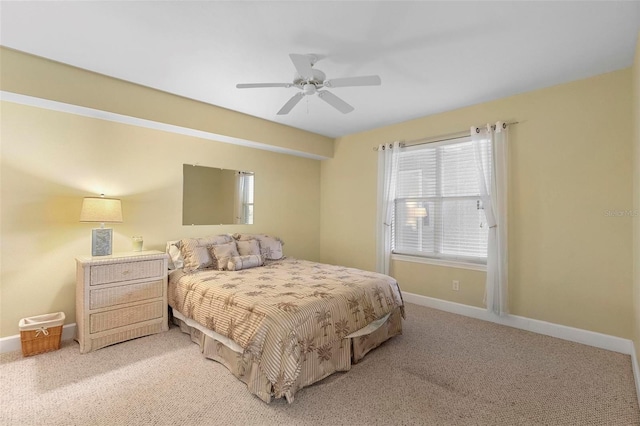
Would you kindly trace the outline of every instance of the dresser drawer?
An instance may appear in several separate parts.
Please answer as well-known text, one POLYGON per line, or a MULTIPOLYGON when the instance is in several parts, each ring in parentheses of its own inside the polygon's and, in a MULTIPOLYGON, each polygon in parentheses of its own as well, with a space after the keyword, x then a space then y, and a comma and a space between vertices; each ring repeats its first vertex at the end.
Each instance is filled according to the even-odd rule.
POLYGON ((96 333, 112 329, 145 321, 163 317, 163 306, 165 310, 163 301, 156 301, 149 303, 143 304, 130 307, 92 314, 90 314, 90 333, 96 333))
POLYGON ((145 278, 160 277, 164 276, 167 272, 162 269, 166 262, 160 259, 118 263, 99 265, 92 265, 90 268, 90 285, 97 285, 145 278))
POLYGON ((90 309, 95 309, 155 298, 163 297, 164 280, 153 281, 119 286, 115 287, 90 289, 90 309))

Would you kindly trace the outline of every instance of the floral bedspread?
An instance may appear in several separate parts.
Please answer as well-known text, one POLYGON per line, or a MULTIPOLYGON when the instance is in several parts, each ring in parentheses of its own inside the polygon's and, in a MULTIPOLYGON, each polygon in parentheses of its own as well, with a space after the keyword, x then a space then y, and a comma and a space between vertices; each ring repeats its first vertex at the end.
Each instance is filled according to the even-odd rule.
POLYGON ((260 267, 238 271, 220 271, 208 269, 186 274, 180 270, 172 273, 169 280, 168 304, 187 317, 210 329, 235 341, 255 360, 273 386, 275 398, 285 396, 300 372, 301 364, 309 357, 315 357, 318 364, 331 359, 332 353, 347 335, 403 306, 401 292, 395 279, 382 274, 355 269, 287 258, 260 267))

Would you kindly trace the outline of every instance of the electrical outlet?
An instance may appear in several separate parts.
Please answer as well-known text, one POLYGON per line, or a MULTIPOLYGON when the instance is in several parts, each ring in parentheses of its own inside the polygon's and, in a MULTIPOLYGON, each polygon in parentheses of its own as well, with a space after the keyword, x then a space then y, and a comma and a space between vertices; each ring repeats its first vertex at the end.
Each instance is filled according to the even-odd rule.
POLYGON ((457 280, 453 280, 452 283, 452 290, 455 291, 459 291, 459 281, 457 280))

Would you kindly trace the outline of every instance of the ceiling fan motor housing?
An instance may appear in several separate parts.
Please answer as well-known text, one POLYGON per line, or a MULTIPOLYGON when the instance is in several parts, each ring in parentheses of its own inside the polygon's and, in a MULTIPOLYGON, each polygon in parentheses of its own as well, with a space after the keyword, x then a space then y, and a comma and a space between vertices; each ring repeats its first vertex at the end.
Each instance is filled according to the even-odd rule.
POLYGON ((310 80, 306 80, 296 73, 294 76, 294 85, 297 85, 303 88, 308 83, 313 85, 317 87, 322 87, 326 77, 325 73, 321 71, 316 69, 312 69, 313 79, 310 80))

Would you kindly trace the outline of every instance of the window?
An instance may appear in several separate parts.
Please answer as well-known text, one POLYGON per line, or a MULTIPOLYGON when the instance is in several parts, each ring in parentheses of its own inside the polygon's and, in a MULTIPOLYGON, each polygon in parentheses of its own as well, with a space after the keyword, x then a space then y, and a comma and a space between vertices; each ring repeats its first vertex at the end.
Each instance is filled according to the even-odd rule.
MULTIPOLYGON (((487 253, 488 233, 482 200, 480 194, 476 153, 470 137, 465 137, 437 143, 418 145, 405 148, 399 153, 392 227, 392 253, 416 256, 479 263, 486 263, 487 253)), ((480 160, 487 166, 491 160, 489 149, 484 148, 480 151, 486 154, 480 160)))

